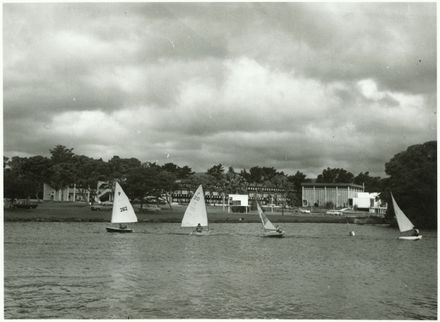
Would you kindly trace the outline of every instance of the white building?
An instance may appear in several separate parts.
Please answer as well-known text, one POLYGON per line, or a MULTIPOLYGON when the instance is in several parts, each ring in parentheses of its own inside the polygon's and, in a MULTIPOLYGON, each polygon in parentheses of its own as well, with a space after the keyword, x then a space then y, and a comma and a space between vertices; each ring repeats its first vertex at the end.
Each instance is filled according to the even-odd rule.
POLYGON ((63 188, 57 190, 45 182, 43 185, 43 200, 48 201, 66 201, 75 202, 77 201, 88 202, 90 197, 90 189, 86 188, 87 189, 77 187, 76 184, 69 185, 63 188))
POLYGON ((364 187, 359 185, 348 183, 302 183, 302 203, 303 207, 309 207, 313 206, 317 207, 340 208, 344 208, 350 206, 350 200, 354 198, 356 194, 364 191, 364 187))
POLYGON ((112 184, 109 183, 109 181, 98 181, 97 184, 96 194, 94 200, 95 198, 95 202, 100 203, 106 201, 113 201, 113 195, 112 184))
POLYGON ((380 193, 376 192, 370 192, 372 193, 364 192, 358 192, 355 197, 350 200, 350 206, 357 209, 362 210, 368 210, 370 213, 384 215, 386 211, 387 207, 386 203, 379 198, 380 193))
POLYGON ((234 207, 240 206, 241 207, 245 207, 245 211, 246 213, 248 212, 249 200, 249 195, 241 194, 229 194, 228 197, 229 201, 228 206, 228 212, 230 212, 230 208, 231 206, 234 207))

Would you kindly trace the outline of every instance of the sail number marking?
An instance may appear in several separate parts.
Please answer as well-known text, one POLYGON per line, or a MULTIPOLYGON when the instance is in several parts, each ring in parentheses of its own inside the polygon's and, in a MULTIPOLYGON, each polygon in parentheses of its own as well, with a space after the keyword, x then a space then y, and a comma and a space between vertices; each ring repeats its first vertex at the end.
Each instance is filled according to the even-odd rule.
POLYGON ((120 210, 120 212, 128 211, 128 209, 125 205, 125 207, 121 207, 120 210))

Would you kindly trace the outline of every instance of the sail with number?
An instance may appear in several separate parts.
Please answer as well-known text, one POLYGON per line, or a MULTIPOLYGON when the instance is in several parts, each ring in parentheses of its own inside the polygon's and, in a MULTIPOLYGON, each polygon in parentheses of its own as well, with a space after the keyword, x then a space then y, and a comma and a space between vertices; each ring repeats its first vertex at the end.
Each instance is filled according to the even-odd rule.
POLYGON ((404 232, 412 230, 414 226, 397 204, 392 194, 391 192, 391 194, 393 205, 394 210, 399 228, 400 232, 404 232))
POLYGON ((187 207, 182 220, 181 227, 196 227, 199 223, 203 227, 208 227, 208 221, 206 208, 204 194, 203 189, 201 184, 194 194, 190 202, 187 207))
POLYGON ((276 230, 276 228, 269 220, 263 212, 260 206, 257 201, 257 205, 258 213, 259 215, 264 229, 267 230, 276 230))
POLYGON ((124 192, 121 186, 116 181, 115 187, 115 191, 113 205, 111 223, 132 223, 137 222, 137 218, 133 208, 128 198, 124 192))

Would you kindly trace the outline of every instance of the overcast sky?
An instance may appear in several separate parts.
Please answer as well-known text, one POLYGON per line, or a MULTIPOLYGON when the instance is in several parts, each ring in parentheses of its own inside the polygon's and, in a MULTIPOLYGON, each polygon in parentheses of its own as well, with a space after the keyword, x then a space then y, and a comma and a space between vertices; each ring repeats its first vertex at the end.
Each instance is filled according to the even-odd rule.
POLYGON ((240 170, 258 165, 272 167, 292 174, 299 170, 313 177, 327 167, 341 167, 357 175, 361 170, 384 177, 384 164, 395 154, 412 145, 436 139, 436 9, 434 3, 324 3, 146 3, 12 4, 3 4, 4 152, 6 156, 49 155, 49 150, 59 143, 73 149, 75 153, 107 160, 113 156, 135 157, 142 161, 172 162, 201 172, 218 163, 240 170))

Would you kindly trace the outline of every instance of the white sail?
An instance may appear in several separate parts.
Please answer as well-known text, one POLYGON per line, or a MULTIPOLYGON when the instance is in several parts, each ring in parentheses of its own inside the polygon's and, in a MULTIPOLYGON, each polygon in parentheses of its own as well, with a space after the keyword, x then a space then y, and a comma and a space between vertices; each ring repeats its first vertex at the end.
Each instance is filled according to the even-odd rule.
POLYGON ((128 198, 122 189, 120 185, 116 181, 112 213, 111 223, 130 223, 137 222, 137 218, 133 208, 128 198))
POLYGON ((393 205, 394 210, 399 228, 400 232, 405 232, 413 229, 415 227, 414 226, 397 204, 392 194, 391 194, 393 205))
POLYGON ((208 227, 208 221, 206 208, 204 195, 202 185, 200 185, 194 194, 189 204, 188 205, 181 223, 181 227, 196 227, 199 223, 203 227, 208 227))
POLYGON ((257 201, 257 207, 260 218, 264 229, 267 230, 276 230, 276 228, 269 220, 263 212, 257 201))

